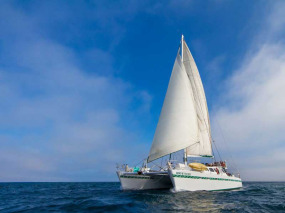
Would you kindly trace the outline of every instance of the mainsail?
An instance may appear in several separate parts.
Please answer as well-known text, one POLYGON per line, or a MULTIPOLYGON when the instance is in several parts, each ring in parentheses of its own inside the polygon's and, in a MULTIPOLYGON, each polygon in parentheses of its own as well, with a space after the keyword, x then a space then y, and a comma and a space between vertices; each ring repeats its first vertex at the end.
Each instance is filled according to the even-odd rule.
POLYGON ((187 148, 187 155, 192 155, 199 156, 203 155, 212 156, 211 138, 210 125, 206 99, 201 79, 197 67, 188 47, 182 37, 181 45, 182 49, 182 59, 178 53, 177 55, 165 98, 153 140, 152 145, 147 162, 150 162, 164 156, 178 151, 187 148))
POLYGON ((187 155, 202 156, 200 155, 207 156, 212 156, 211 135, 209 115, 208 110, 206 98, 203 86, 198 69, 195 62, 193 57, 186 43, 182 37, 183 58, 182 60, 189 78, 193 91, 196 110, 198 122, 199 136, 199 142, 192 145, 187 148, 187 155))

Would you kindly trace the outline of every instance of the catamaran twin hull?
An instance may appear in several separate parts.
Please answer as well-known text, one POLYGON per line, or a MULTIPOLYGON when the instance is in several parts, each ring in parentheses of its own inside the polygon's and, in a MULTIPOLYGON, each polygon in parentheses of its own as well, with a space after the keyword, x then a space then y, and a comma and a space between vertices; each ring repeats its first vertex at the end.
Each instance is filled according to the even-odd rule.
POLYGON ((117 171, 117 174, 121 183, 121 188, 124 190, 138 190, 161 189, 172 189, 175 191, 213 191, 230 190, 242 188, 242 182, 240 178, 233 176, 229 176, 225 173, 216 174, 216 172, 204 171, 193 171, 185 170, 169 169, 168 172, 156 172, 140 174, 132 172, 127 172, 117 171))
POLYGON ((234 176, 229 176, 225 173, 222 173, 218 174, 215 172, 211 172, 207 171, 203 172, 198 171, 176 170, 169 169, 169 175, 171 179, 173 186, 174 191, 214 191, 229 190, 238 189, 242 187, 242 183, 241 179, 234 176))
POLYGON ((119 178, 121 184, 121 188, 124 190, 139 190, 160 189, 168 189, 172 188, 172 183, 170 178, 167 172, 150 172, 142 174, 135 173, 133 172, 129 172, 117 171, 117 174, 119 178))
MULTIPOLYGON (((171 181, 175 191, 185 190, 190 191, 205 190, 209 191, 214 190, 226 190, 240 188, 242 187, 241 179, 230 175, 225 169, 227 165, 219 165, 214 163, 215 168, 207 168, 205 164, 202 171, 192 165, 191 169, 187 166, 187 157, 213 157, 212 139, 209 114, 205 93, 200 75, 197 66, 191 53, 182 35, 181 42, 181 55, 179 50, 176 57, 158 122, 149 154, 146 163, 150 162, 179 151, 184 150, 183 164, 178 164, 174 166, 169 162, 168 169, 168 174, 162 174, 166 181, 165 183, 160 181, 161 176, 159 172, 150 176, 142 170, 137 174, 118 174, 122 185, 122 189, 156 189, 169 187, 168 183, 171 181)), ((129 171, 127 167, 124 171, 129 171)), ((142 168, 146 168, 146 164, 142 168)))

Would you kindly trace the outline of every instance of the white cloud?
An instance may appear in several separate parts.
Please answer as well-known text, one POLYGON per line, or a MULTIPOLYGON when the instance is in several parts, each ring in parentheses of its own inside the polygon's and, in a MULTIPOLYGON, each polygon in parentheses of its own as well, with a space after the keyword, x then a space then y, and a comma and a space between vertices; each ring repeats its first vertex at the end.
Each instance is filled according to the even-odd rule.
POLYGON ((71 48, 39 34, 42 29, 38 24, 34 17, 9 6, 7 6, 3 15, 7 15, 4 22, 0 22, 2 40, 4 44, 1 49, 0 86, 1 109, 0 114, 0 159, 1 181, 75 181, 114 180, 116 162, 121 162, 127 158, 131 161, 146 154, 146 146, 142 144, 143 138, 138 139, 135 133, 140 131, 139 126, 133 119, 139 119, 149 115, 151 97, 147 91, 138 90, 128 82, 112 76, 113 69, 112 56, 107 52, 96 47, 83 53, 87 56, 91 54, 97 70, 91 73, 82 70, 77 54, 71 48), (133 146, 135 140, 137 145, 133 146))
MULTIPOLYGON (((233 76, 227 81, 223 96, 221 100, 222 105, 217 105, 213 121, 214 127, 218 133, 217 121, 222 127, 229 145, 246 180, 284 180, 285 174, 284 164, 285 162, 284 155, 285 137, 284 133, 285 119, 285 46, 280 39, 276 39, 284 30, 284 22, 277 21, 282 18, 284 13, 279 13, 281 7, 285 10, 285 5, 278 2, 278 7, 274 6, 272 12, 268 19, 268 24, 261 29, 260 33, 267 31, 265 35, 266 39, 261 37, 260 34, 256 36, 244 59, 240 63, 240 67, 235 71, 233 76), (266 37, 269 33, 272 37, 266 37), (273 29, 269 32, 268 33, 268 29, 273 29), (273 26, 272 28, 267 26, 273 26)), ((226 152, 225 146, 220 142, 219 147, 226 152)), ((223 140, 218 134, 217 137, 219 142, 223 140)))

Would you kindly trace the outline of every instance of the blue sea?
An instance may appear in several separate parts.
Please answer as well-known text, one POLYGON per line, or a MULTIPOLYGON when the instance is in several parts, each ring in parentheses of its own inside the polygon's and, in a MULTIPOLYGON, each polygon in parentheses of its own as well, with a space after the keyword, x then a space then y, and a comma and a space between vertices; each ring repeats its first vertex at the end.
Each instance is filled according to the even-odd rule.
POLYGON ((281 212, 285 212, 285 182, 245 182, 243 189, 235 191, 205 192, 184 192, 174 193, 169 190, 133 191, 121 191, 119 183, 115 182, 113 183, 96 182, 92 183, 0 183, 0 212, 6 212, 64 212, 281 212))

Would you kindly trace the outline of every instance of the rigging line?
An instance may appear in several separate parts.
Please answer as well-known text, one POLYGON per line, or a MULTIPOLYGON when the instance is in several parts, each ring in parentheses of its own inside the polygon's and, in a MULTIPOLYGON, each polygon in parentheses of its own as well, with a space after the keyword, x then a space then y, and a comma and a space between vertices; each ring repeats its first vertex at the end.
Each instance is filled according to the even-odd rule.
POLYGON ((165 156, 164 155, 161 159, 161 166, 162 168, 163 161, 165 156))
POLYGON ((165 170, 163 169, 165 168, 161 167, 153 162, 150 163, 153 163, 155 166, 160 167, 158 168, 165 170))
POLYGON ((195 142, 195 143, 191 145, 186 147, 186 149, 198 143, 200 143, 200 141, 199 141, 195 142))
POLYGON ((220 159, 221 162, 222 160, 222 159, 216 145, 214 140, 213 139, 213 143, 217 151, 218 155, 220 159))
POLYGON ((135 167, 142 162, 146 160, 146 158, 145 158, 136 164, 135 163, 135 167))
MULTIPOLYGON (((179 156, 179 158, 183 156, 183 155, 180 151, 184 149, 181 149, 181 150, 171 153, 170 153, 172 160, 177 160, 178 158, 179 156)), ((169 160, 171 160, 170 157, 169 160)))
POLYGON ((233 164, 234 164, 234 166, 237 172, 239 173, 239 170, 237 166, 236 162, 235 162, 231 152, 228 146, 228 144, 225 139, 225 137, 223 133, 222 129, 217 118, 216 117, 216 121, 220 130, 224 143, 226 146, 227 151, 229 154, 233 164))

